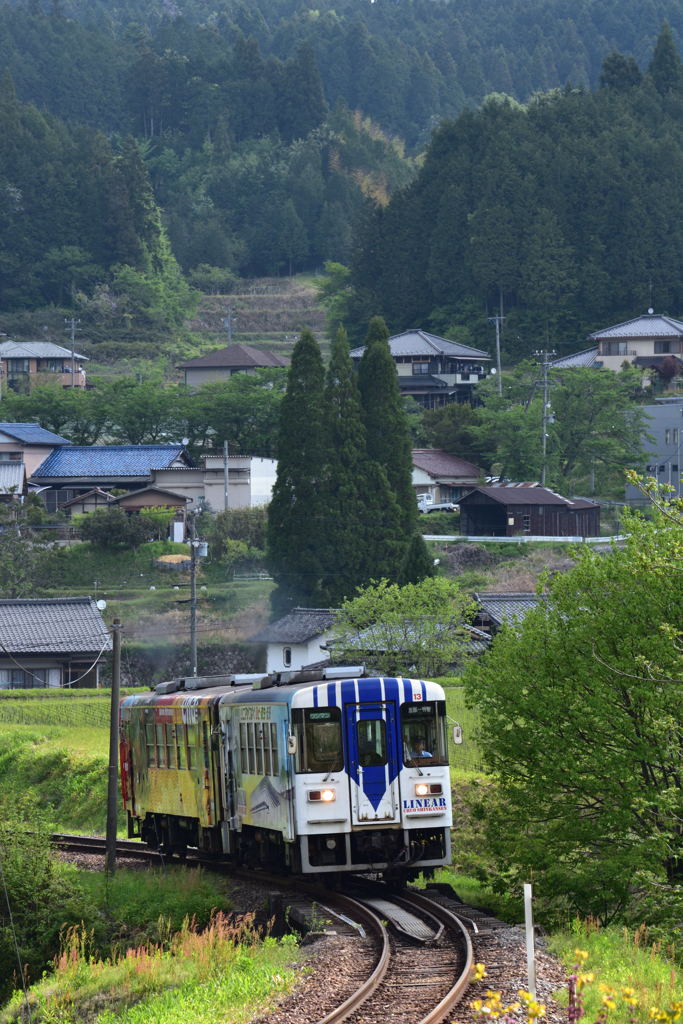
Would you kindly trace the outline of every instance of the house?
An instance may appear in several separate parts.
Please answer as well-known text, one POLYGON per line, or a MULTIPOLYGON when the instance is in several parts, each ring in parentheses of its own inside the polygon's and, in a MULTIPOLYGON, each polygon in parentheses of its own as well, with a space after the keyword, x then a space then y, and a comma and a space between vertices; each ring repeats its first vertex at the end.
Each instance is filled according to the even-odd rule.
POLYGON ((72 598, 0 600, 0 689, 61 687, 65 686, 84 687, 98 687, 101 658, 112 646, 111 637, 95 603, 89 596, 72 598))
MULTIPOLYGON (((643 411, 648 419, 646 426, 646 433, 643 439, 643 448, 647 453, 647 462, 642 468, 645 476, 654 477, 659 483, 671 486, 675 495, 680 496, 683 492, 682 476, 683 472, 683 396, 657 398, 653 404, 644 406, 643 411)), ((628 484, 626 488, 626 499, 629 503, 647 505, 651 504, 635 486, 628 484)))
POLYGON ((418 497, 428 495, 432 504, 458 502, 461 496, 467 493, 483 479, 483 471, 473 464, 452 454, 436 449, 413 449, 412 454, 412 483, 418 497))
POLYGON ((324 646, 332 636, 335 611, 330 609, 313 609, 296 607, 284 617, 270 624, 250 638, 249 642, 267 645, 265 672, 293 671, 322 663, 330 663, 329 653, 324 646))
POLYGON ((180 364, 176 367, 184 371, 184 384, 190 388, 195 388, 207 382, 224 381, 237 373, 253 373, 260 368, 277 368, 289 366, 289 360, 272 352, 243 344, 234 344, 180 364))
POLYGON ((54 381, 65 387, 86 388, 86 375, 82 364, 88 357, 52 342, 40 341, 17 342, 9 340, 0 344, 0 388, 3 383, 10 389, 22 393, 27 393, 33 385, 41 381, 54 381))
MULTIPOLYGON (((225 510, 225 463, 223 455, 209 455, 204 457, 198 467, 174 466, 153 470, 152 479, 154 485, 184 495, 196 505, 202 503, 217 512, 225 510)), ((270 500, 277 473, 277 460, 250 456, 228 456, 228 508, 256 507, 267 504, 270 500)))
POLYGON ((29 482, 39 489, 48 511, 54 511, 65 503, 94 489, 132 491, 149 485, 152 481, 152 471, 156 469, 189 465, 189 460, 181 444, 152 444, 148 445, 109 445, 79 446, 71 445, 55 449, 34 471, 29 482))
POLYGON ((586 499, 567 499, 544 487, 523 485, 511 486, 477 487, 460 500, 460 532, 467 536, 514 536, 518 535, 590 537, 600 535, 600 504, 586 499))
POLYGON ((521 621, 528 612, 537 606, 542 599, 535 593, 504 593, 482 592, 474 594, 474 598, 478 606, 478 610, 473 621, 473 625, 490 636, 498 632, 502 626, 521 621))
POLYGON ((96 487, 65 502, 61 506, 62 511, 70 517, 77 515, 89 513, 108 506, 113 496, 112 494, 108 492, 96 487))
POLYGON ((0 422, 0 463, 23 463, 27 478, 56 448, 71 445, 70 441, 34 423, 0 422))
MULTIPOLYGON (((444 339, 421 330, 410 330, 389 338, 389 347, 397 369, 401 394, 412 398, 425 408, 436 408, 454 401, 471 403, 474 385, 486 376, 491 358, 486 352, 444 339)), ((364 353, 364 346, 352 350, 350 355, 357 365, 364 353)))
POLYGON ((589 366, 619 371, 624 363, 628 362, 642 370, 647 384, 653 371, 666 380, 683 374, 683 322, 668 316, 655 314, 651 308, 647 313, 622 323, 596 331, 588 337, 594 343, 593 347, 549 363, 552 369, 570 368, 574 366, 589 366))

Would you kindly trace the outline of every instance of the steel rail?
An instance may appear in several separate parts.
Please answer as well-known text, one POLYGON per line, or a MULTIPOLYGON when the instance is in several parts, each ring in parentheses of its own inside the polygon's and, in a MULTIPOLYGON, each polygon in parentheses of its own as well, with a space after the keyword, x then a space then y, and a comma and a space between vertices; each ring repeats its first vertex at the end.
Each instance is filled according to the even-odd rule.
POLYGON ((446 908, 416 892, 411 891, 402 895, 401 899, 416 908, 423 910, 439 920, 451 930, 455 932, 462 941, 465 951, 465 962, 459 976, 449 991, 442 999, 418 1024, 438 1024, 447 1017, 461 1000, 470 983, 474 956, 472 941, 466 927, 458 917, 446 908))

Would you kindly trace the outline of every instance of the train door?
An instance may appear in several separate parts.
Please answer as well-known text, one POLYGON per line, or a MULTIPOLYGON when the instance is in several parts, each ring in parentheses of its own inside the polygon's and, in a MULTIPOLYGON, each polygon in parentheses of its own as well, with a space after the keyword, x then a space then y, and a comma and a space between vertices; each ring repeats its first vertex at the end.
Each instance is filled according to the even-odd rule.
POLYGON ((345 709, 345 725, 351 787, 351 806, 352 824, 360 825, 378 822, 385 823, 400 822, 400 798, 398 780, 400 765, 400 753, 396 709, 394 703, 378 702, 371 704, 346 704, 345 709))

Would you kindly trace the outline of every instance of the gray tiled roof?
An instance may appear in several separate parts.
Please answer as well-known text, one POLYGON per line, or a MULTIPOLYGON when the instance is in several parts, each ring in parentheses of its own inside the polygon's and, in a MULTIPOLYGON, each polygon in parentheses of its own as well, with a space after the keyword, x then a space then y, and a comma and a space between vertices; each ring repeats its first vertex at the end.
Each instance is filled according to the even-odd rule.
MULTIPOLYGON (((432 356, 440 354, 457 358, 461 358, 490 361, 490 355, 486 352, 442 338, 421 330, 410 330, 394 336, 389 339, 389 346, 393 357, 401 356, 424 355, 432 356)), ((364 351, 364 346, 351 350, 351 358, 360 358, 364 351)))
POLYGON ((77 598, 0 600, 0 655, 9 652, 15 655, 20 654, 53 653, 96 654, 103 650, 111 650, 111 639, 94 601, 88 597, 77 598))
POLYGON ((549 366, 553 369, 584 367, 591 367, 595 364, 598 354, 598 347, 586 349, 568 356, 561 357, 550 362, 549 366))
POLYGON ((645 314, 623 323, 597 331, 590 335, 590 339, 596 341, 604 339, 633 338, 679 337, 683 335, 683 323, 670 317, 656 314, 645 314))
POLYGON ((70 445, 72 442, 61 436, 41 427, 38 423, 28 423, 0 422, 0 432, 25 444, 50 445, 70 445))
POLYGON ((313 638, 322 634, 332 626, 335 616, 335 611, 330 609, 311 609, 298 607, 280 620, 270 624, 253 636, 249 638, 250 642, 265 643, 304 643, 313 638))
MULTIPOLYGON (((50 342, 40 341, 29 341, 25 342, 8 341, 0 343, 0 358, 61 358, 66 357, 71 358, 71 349, 50 342)), ((78 360, 88 360, 88 357, 74 351, 73 356, 78 360)))
POLYGON ((289 359, 272 352, 243 344, 237 344, 210 352, 204 355, 180 364, 177 368, 184 369, 210 367, 224 368, 237 367, 255 367, 265 368, 289 366, 289 359))
POLYGON ((14 461, 12 462, 0 462, 0 494, 22 493, 24 484, 24 462, 14 461))
POLYGON ((423 470, 435 479, 451 478, 459 478, 478 479, 482 471, 475 465, 455 455, 436 449, 413 449, 412 454, 412 462, 413 466, 423 470))
POLYGON ((499 625, 523 618, 527 612, 536 607, 542 599, 538 595, 531 593, 499 593, 481 592, 474 595, 475 599, 490 618, 499 625))

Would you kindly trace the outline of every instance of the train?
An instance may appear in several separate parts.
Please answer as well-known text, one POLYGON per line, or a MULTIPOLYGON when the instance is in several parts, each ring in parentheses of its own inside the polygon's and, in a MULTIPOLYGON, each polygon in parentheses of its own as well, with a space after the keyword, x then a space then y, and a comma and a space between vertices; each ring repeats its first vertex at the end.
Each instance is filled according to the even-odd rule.
POLYGON ((361 666, 269 674, 191 677, 158 684, 153 692, 125 696, 120 703, 121 787, 129 834, 170 855, 185 856, 189 847, 239 863, 282 873, 325 876, 330 884, 345 872, 372 873, 399 885, 451 862, 452 811, 445 695, 441 686, 430 681, 398 677, 365 677, 361 666))

